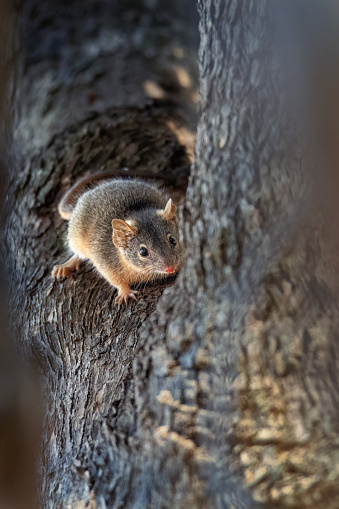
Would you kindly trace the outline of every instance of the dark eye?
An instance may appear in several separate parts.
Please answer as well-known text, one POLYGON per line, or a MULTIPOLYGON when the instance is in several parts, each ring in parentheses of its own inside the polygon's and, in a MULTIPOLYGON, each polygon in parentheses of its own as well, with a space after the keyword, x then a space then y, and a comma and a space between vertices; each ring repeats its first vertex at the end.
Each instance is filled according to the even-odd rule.
POLYGON ((168 239, 171 245, 174 246, 177 244, 176 240, 171 236, 169 236, 169 239, 168 239))
POLYGON ((140 255, 143 257, 147 257, 149 254, 147 248, 143 247, 141 247, 139 251, 140 255))

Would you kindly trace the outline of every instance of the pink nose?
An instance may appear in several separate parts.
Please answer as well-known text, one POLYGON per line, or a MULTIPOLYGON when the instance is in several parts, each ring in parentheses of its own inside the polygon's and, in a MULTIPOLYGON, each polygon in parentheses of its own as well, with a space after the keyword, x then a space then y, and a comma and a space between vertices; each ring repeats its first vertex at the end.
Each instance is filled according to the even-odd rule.
POLYGON ((174 273, 174 267, 172 266, 170 266, 165 269, 165 270, 167 274, 171 274, 174 273))

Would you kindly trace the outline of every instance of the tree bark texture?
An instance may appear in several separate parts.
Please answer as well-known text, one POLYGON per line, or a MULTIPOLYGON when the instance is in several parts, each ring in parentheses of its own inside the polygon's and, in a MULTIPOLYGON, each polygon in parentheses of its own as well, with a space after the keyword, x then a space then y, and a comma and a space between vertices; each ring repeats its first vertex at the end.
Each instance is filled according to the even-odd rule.
POLYGON ((43 507, 147 507, 152 481, 150 466, 145 469, 141 459, 135 464, 136 452, 140 447, 136 418, 136 403, 123 405, 132 377, 131 366, 141 325, 154 309, 163 290, 170 282, 141 288, 141 299, 121 311, 114 306, 115 291, 90 268, 60 284, 50 278, 52 266, 68 254, 65 245, 66 223, 58 216, 57 205, 62 195, 78 177, 104 169, 130 167, 129 174, 147 177, 166 187, 178 202, 185 192, 194 142, 197 92, 196 47, 197 38, 196 9, 194 3, 166 2, 54 2, 44 1, 22 3, 19 13, 21 49, 14 111, 16 115, 13 149, 10 199, 13 205, 7 223, 7 244, 10 255, 12 315, 22 353, 41 371, 45 397, 45 417, 41 451, 41 473, 39 481, 39 504, 43 507))
POLYGON ((336 236, 326 222, 319 195, 315 214, 314 174, 303 151, 290 98, 282 86, 271 41, 272 22, 270 6, 264 1, 199 1, 200 29, 200 112, 195 159, 180 216, 186 261, 175 283, 143 287, 139 301, 119 311, 114 306, 115 292, 90 267, 60 285, 49 277, 54 262, 66 254, 63 241, 66 226, 57 215, 56 206, 61 195, 78 176, 102 168, 129 166, 141 175, 154 176, 179 196, 185 191, 189 160, 182 143, 190 144, 194 102, 194 29, 188 22, 191 12, 186 5, 147 1, 107 7, 105 2, 63 5, 65 19, 60 23, 60 12, 48 2, 25 5, 22 23, 30 44, 17 91, 21 109, 15 134, 21 153, 12 182, 13 210, 8 221, 7 238, 13 274, 13 316, 22 350, 41 370, 47 402, 41 465, 40 505, 45 508, 212 508, 337 508, 338 488, 338 380, 336 236), (131 64, 137 69, 138 82, 131 80, 131 64), (158 99, 144 100, 149 92, 158 99))

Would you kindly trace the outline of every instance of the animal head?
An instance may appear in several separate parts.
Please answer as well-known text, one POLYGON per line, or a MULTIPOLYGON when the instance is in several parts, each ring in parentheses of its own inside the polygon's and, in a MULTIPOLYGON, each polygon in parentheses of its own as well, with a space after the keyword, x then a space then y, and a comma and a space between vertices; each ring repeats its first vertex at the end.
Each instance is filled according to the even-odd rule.
POLYGON ((128 261, 136 268, 144 273, 150 280, 177 273, 181 267, 182 249, 178 237, 178 222, 176 212, 176 208, 172 200, 169 199, 164 209, 158 210, 152 208, 136 211, 127 220, 113 219, 112 223, 113 233, 112 239, 115 246, 128 261))

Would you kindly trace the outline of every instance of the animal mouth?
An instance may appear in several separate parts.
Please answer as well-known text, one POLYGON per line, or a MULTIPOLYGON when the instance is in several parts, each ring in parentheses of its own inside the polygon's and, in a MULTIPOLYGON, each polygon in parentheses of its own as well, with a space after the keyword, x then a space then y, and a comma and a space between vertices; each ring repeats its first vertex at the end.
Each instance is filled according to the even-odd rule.
POLYGON ((161 270, 156 270, 155 272, 161 275, 171 275, 176 274, 177 271, 172 267, 166 267, 165 269, 161 270))

